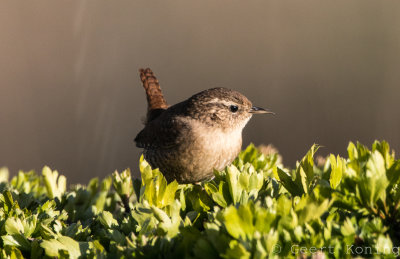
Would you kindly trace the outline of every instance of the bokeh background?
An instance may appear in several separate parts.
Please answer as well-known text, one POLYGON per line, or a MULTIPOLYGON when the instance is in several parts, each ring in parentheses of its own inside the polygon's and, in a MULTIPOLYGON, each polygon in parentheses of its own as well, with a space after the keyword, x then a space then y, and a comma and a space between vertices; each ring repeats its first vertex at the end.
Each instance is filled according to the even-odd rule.
POLYGON ((159 79, 169 104, 174 104, 204 89, 219 86, 231 88, 242 92, 257 105, 276 111, 276 116, 255 116, 244 130, 244 143, 273 143, 281 152, 285 164, 292 167, 314 143, 323 145, 318 154, 345 154, 348 141, 360 141, 370 146, 374 139, 386 139, 395 150, 400 150, 399 98, 400 94, 400 1, 357 0, 347 1, 290 1, 285 0, 233 1, 190 1, 184 0, 150 1, 129 0, 119 1, 52 0, 18 1, 5 0, 0 2, 0 165, 8 167, 14 175, 18 170, 40 169, 46 164, 66 175, 70 183, 85 183, 93 176, 103 177, 115 171, 129 167, 138 175, 137 164, 140 152, 133 143, 134 136, 141 130, 146 109, 145 96, 136 70, 141 67, 151 67, 159 79))

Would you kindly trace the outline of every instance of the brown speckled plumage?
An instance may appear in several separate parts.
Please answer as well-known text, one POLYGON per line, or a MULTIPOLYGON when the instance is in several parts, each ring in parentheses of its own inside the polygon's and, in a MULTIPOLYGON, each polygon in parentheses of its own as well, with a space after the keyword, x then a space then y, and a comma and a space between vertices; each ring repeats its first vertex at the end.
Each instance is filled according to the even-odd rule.
POLYGON ((136 145, 144 149, 143 153, 146 160, 155 168, 159 168, 169 182, 175 180, 181 183, 194 183, 212 178, 214 169, 221 170, 232 162, 240 151, 242 143, 242 130, 251 117, 253 113, 269 113, 263 109, 253 107, 250 101, 240 93, 226 88, 214 88, 203 91, 178 104, 168 107, 162 95, 158 82, 150 69, 140 70, 143 84, 146 90, 149 108, 146 124, 143 130, 139 132, 135 139, 136 145), (157 84, 149 84, 146 80, 145 74, 150 75, 152 80, 156 80, 157 84), (155 93, 154 101, 151 93, 155 93), (236 110, 231 106, 236 106, 238 110, 236 110), (153 105, 158 103, 163 105, 153 105))

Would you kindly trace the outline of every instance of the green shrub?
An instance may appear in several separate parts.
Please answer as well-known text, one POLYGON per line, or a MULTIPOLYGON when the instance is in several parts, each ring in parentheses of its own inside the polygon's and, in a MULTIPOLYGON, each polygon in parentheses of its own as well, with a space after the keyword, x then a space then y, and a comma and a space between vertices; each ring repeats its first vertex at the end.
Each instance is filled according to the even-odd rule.
POLYGON ((317 165, 313 161, 319 146, 314 145, 293 169, 286 169, 279 161, 278 154, 265 155, 252 145, 246 148, 231 165, 223 171, 216 171, 214 180, 197 184, 180 185, 176 181, 168 183, 158 169, 153 170, 141 157, 140 164, 141 179, 132 180, 130 171, 117 172, 102 181, 93 178, 87 186, 77 185, 67 190, 65 177, 45 166, 40 176, 33 172, 20 172, 8 182, 8 169, 0 169, 0 256, 15 258, 38 258, 47 257, 70 258, 118 258, 122 257, 169 258, 247 258, 324 256, 333 258, 368 257, 381 256, 391 258, 399 257, 400 235, 400 160, 396 160, 387 143, 375 141, 371 150, 360 144, 349 143, 347 158, 331 155, 317 165))

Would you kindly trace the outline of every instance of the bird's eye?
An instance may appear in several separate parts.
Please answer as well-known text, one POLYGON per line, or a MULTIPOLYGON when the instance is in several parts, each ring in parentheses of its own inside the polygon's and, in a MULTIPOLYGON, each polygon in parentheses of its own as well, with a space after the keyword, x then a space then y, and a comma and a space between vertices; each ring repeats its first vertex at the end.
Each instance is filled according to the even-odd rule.
POLYGON ((229 107, 231 112, 235 113, 236 112, 238 111, 238 106, 236 105, 230 105, 230 107, 229 107))

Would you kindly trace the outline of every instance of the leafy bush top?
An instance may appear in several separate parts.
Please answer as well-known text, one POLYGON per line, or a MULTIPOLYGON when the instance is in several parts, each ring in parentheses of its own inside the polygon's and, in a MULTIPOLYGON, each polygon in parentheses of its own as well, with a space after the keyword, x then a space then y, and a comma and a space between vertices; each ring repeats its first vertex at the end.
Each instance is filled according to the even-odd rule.
POLYGON ((349 143, 347 158, 331 155, 316 165, 313 158, 319 147, 314 144, 293 170, 284 168, 276 154, 265 155, 252 145, 246 148, 232 164, 222 171, 216 171, 214 180, 198 184, 179 185, 176 181, 168 183, 158 169, 152 169, 142 157, 140 164, 141 179, 132 180, 129 169, 102 180, 92 179, 87 186, 77 185, 67 190, 65 177, 47 167, 43 168, 42 176, 32 172, 20 172, 9 182, 7 168, 0 169, 0 257, 35 258, 48 257, 71 258, 115 258, 122 257, 171 258, 251 258, 321 256, 340 258, 382 256, 392 258, 399 256, 400 234, 400 189, 400 163, 386 142, 376 141, 370 150, 359 143, 349 143))

